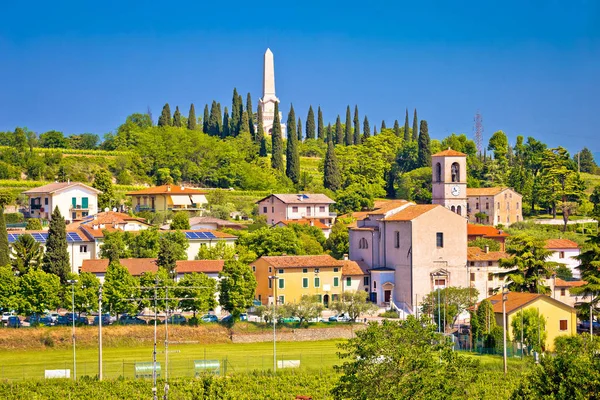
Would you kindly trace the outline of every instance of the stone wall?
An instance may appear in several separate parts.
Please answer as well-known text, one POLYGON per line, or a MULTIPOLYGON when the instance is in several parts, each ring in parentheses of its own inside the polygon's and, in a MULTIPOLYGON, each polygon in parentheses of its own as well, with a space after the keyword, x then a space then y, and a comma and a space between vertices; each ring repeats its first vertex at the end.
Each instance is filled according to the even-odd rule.
MULTIPOLYGON (((304 328, 294 329, 277 333, 277 341, 312 341, 336 339, 349 339, 354 337, 354 332, 358 330, 364 329, 367 325, 348 325, 350 324, 337 327, 323 328, 312 328, 308 329, 304 328)), ((269 342, 273 340, 273 333, 271 332, 248 333, 248 332, 234 334, 230 337, 233 343, 244 343, 269 342)))

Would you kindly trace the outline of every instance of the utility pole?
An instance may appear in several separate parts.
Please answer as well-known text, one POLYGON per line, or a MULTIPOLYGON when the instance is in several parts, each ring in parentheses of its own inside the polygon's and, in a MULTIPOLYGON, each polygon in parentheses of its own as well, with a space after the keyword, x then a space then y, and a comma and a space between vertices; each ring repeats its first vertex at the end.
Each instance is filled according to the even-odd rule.
POLYGON ((79 281, 75 280, 68 280, 67 283, 71 284, 72 288, 72 333, 73 355, 73 379, 76 380, 76 345, 75 326, 74 293, 74 285, 79 281))
POLYGON ((156 280, 154 290, 154 332, 153 355, 153 385, 152 389, 153 395, 153 400, 157 400, 157 387, 156 382, 157 378, 156 374, 157 360, 157 318, 158 318, 157 313, 157 295, 158 277, 157 273, 156 280))
POLYGON ((168 400, 168 393, 169 389, 168 380, 168 326, 169 311, 168 290, 168 285, 165 289, 165 296, 166 300, 165 305, 166 312, 165 319, 165 377, 164 396, 164 400, 168 400))
POLYGON ((98 364, 99 371, 98 376, 100 382, 103 378, 103 363, 102 356, 103 358, 102 341, 102 289, 102 284, 100 284, 99 287, 98 310, 98 322, 99 332, 98 330, 99 344, 98 364))
POLYGON ((507 346, 506 329, 506 303, 508 295, 506 291, 506 285, 503 285, 502 292, 502 301, 503 323, 503 359, 504 375, 507 375, 507 351, 506 344, 507 346))

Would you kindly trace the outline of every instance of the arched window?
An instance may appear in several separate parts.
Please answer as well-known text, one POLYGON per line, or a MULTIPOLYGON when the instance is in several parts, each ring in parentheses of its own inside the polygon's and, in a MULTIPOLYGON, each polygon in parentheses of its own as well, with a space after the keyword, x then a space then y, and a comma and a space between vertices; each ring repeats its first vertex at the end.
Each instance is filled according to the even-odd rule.
POLYGON ((454 205, 452 207, 451 205, 451 210, 452 212, 456 212, 456 209, 454 205))
POLYGON ((436 165, 435 170, 435 175, 436 179, 435 181, 437 182, 441 182, 442 180, 441 163, 438 162, 436 165))
POLYGON ((452 182, 460 182, 460 167, 458 163, 456 162, 451 165, 451 175, 452 182))
POLYGON ((359 249, 368 249, 368 243, 366 239, 365 238, 361 238, 359 241, 359 249))
POLYGON ((459 204, 459 206, 457 206, 457 211, 455 212, 459 215, 462 215, 462 208, 459 204))

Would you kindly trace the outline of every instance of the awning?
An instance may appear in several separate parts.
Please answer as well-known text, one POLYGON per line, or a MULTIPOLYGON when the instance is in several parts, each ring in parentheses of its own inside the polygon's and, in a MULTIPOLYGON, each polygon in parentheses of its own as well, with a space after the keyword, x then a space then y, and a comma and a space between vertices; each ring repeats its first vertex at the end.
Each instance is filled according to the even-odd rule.
POLYGON ((190 195, 171 195, 171 200, 173 205, 186 206, 192 205, 191 204, 190 195))
POLYGON ((206 197, 203 195, 191 195, 191 199, 192 203, 197 204, 207 203, 206 197))

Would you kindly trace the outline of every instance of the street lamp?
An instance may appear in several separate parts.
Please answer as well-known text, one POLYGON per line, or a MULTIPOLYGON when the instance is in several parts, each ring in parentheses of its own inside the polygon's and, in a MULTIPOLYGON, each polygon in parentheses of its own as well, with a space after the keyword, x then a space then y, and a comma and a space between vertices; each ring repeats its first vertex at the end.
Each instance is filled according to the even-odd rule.
POLYGON ((103 362, 102 358, 103 354, 102 345, 102 300, 103 288, 101 283, 99 286, 98 309, 98 324, 99 330, 98 334, 99 340, 99 353, 98 357, 99 371, 98 377, 101 382, 103 378, 103 362))
POLYGON ((507 375, 507 343, 506 310, 506 302, 508 299, 508 295, 509 291, 507 289, 507 285, 513 282, 505 282, 502 287, 502 302, 503 324, 503 362, 504 374, 507 375))
POLYGON ((280 278, 275 275, 269 277, 272 283, 274 296, 274 305, 272 318, 273 322, 273 370, 275 374, 277 368, 276 351, 276 323, 277 301, 276 291, 277 287, 277 280, 280 278))
POLYGON ((75 280, 67 280, 67 283, 71 285, 72 289, 72 332, 73 354, 73 379, 76 380, 76 347, 75 326, 75 311, 74 306, 75 308, 74 299, 74 288, 75 284, 79 281, 75 280))

